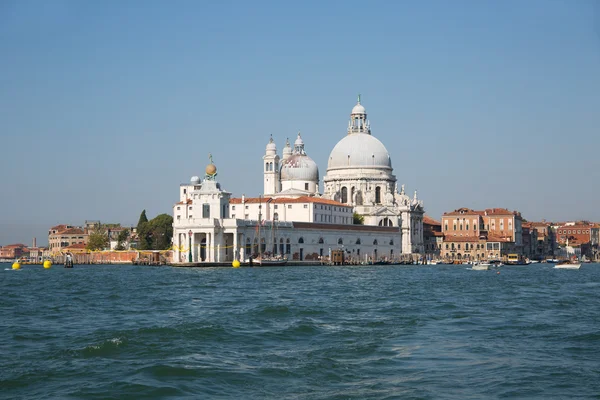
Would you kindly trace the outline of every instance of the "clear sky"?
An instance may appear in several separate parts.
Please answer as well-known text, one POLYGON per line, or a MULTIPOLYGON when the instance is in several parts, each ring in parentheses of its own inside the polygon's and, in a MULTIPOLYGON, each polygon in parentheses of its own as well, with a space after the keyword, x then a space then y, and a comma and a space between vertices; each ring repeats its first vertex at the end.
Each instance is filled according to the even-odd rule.
POLYGON ((271 133, 279 150, 301 130, 308 154, 319 164, 321 180, 325 174, 329 152, 345 134, 350 111, 361 92, 374 135, 384 143, 391 154, 395 175, 411 194, 416 188, 429 216, 439 219, 442 213, 461 207, 479 208, 502 207, 521 211, 526 220, 600 220, 600 182, 600 2, 595 0, 421 1, 126 1, 0 0, 0 194, 0 245, 18 242, 46 244, 48 227, 61 223, 80 225, 86 220, 135 224, 143 208, 150 216, 172 212, 180 183, 202 173, 212 152, 222 186, 236 195, 257 196, 262 190, 262 156, 271 133))

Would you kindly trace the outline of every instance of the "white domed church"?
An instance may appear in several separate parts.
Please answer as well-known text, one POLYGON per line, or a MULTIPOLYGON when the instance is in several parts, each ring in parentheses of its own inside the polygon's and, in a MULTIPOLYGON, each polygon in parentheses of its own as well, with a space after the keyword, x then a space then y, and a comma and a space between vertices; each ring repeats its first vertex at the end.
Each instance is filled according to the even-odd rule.
POLYGON ((211 159, 204 182, 194 175, 189 184, 180 184, 180 201, 174 205, 174 263, 216 263, 247 259, 249 255, 264 254, 276 255, 296 260, 320 260, 330 254, 332 249, 342 249, 349 259, 374 261, 396 259, 399 254, 423 253, 423 222, 424 208, 415 191, 412 199, 404 193, 404 185, 398 190, 397 180, 393 173, 391 157, 384 145, 372 135, 366 111, 359 97, 351 113, 347 133, 334 147, 329 156, 326 173, 323 179, 323 193, 319 193, 319 170, 317 164, 307 153, 302 135, 298 134, 293 146, 287 141, 280 158, 274 140, 270 138, 263 157, 264 194, 256 198, 233 198, 216 181, 216 169, 211 159), (354 224, 353 213, 362 216, 363 224, 354 224))
POLYGON ((264 196, 280 197, 299 196, 315 196, 336 201, 352 207, 354 212, 362 216, 365 225, 400 227, 402 232, 402 253, 422 252, 423 248, 423 220, 424 210, 422 201, 417 198, 417 191, 411 199, 405 192, 403 184, 398 191, 397 179, 393 174, 391 157, 382 142, 372 135, 366 111, 360 100, 360 94, 357 103, 353 108, 348 125, 347 135, 336 144, 330 154, 328 161, 327 172, 323 180, 324 189, 323 194, 319 193, 319 173, 317 164, 306 154, 303 141, 299 132, 292 151, 288 141, 283 150, 280 168, 276 146, 272 138, 267 145, 263 159, 265 164, 264 181, 264 196))

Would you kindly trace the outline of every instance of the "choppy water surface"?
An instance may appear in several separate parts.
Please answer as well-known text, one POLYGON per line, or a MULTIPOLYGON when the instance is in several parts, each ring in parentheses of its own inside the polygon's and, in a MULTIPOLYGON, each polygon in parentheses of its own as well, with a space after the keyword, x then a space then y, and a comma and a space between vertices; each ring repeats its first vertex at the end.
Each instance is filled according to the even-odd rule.
POLYGON ((20 271, 0 270, 0 397, 29 399, 82 398, 97 399, 207 398, 266 399, 366 399, 597 398, 600 393, 600 264, 584 264, 580 270, 553 270, 551 265, 539 264, 522 267, 505 267, 497 271, 472 271, 461 266, 318 267, 179 269, 169 267, 81 266, 70 270, 56 266, 47 271, 38 266, 26 266, 20 271))

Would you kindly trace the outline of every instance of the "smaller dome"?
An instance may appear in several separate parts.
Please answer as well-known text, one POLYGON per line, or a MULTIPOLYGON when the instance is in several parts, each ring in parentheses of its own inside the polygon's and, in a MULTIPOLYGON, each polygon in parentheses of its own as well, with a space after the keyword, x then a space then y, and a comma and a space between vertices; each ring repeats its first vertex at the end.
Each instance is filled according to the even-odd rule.
POLYGON ((353 107, 351 114, 366 114, 366 111, 364 107, 359 103, 353 107))
POLYGON ((197 176, 192 176, 190 180, 191 184, 194 184, 195 185, 200 183, 200 178, 197 176))
POLYGON ((216 166, 212 163, 208 165, 207 166, 205 170, 205 171, 207 175, 212 176, 216 174, 217 170, 216 166))
POLYGON ((286 144, 284 148, 283 149, 283 154, 292 154, 292 149, 290 145, 289 140, 286 140, 286 144))
POLYGON ((295 147, 302 146, 303 148, 304 144, 304 143, 301 137, 300 133, 299 132, 296 141, 295 140, 294 145, 295 147))
POLYGON ((319 182, 319 177, 318 166, 309 156, 300 154, 294 154, 284 162, 281 168, 281 181, 304 181, 319 182))
POLYGON ((266 150, 267 154, 275 154, 277 150, 276 145, 271 135, 269 142, 266 147, 266 150))

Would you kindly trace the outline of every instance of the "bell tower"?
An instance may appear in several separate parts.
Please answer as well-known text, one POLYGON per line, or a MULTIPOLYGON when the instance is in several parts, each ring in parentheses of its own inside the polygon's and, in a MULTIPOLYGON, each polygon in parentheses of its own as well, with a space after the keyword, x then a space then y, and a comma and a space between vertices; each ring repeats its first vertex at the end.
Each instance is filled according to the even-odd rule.
POLYGON ((280 159, 277 153, 276 145, 271 135, 269 142, 266 147, 266 151, 263 157, 264 188, 263 193, 266 196, 274 195, 280 191, 280 174, 279 163, 280 159))

